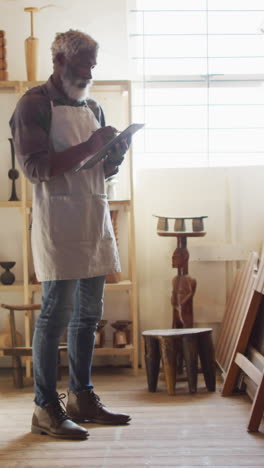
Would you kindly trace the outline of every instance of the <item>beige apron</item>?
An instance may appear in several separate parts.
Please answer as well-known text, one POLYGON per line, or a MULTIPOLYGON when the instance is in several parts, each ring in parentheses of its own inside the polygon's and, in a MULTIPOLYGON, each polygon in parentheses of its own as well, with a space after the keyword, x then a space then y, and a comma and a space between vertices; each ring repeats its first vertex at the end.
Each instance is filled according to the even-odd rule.
MULTIPOLYGON (((37 183, 33 185, 32 251, 36 276, 39 281, 78 279, 105 275, 109 273, 120 271, 119 258, 111 221, 105 190, 103 163, 99 162, 94 168, 80 170, 79 172, 69 171, 46 182, 37 183)), ((88 139, 93 131, 100 127, 93 113, 88 106, 73 107, 69 106, 54 106, 51 102, 52 116, 50 134, 50 145, 57 153, 88 139)))

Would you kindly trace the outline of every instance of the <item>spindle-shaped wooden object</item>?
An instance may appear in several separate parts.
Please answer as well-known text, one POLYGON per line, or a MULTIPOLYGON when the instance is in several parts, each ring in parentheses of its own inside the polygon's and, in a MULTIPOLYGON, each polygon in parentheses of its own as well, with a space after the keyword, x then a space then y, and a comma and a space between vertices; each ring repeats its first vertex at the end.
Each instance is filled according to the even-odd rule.
POLYGON ((30 13, 30 35, 25 41, 25 54, 27 74, 27 79, 30 81, 36 81, 38 74, 38 57, 39 39, 34 36, 34 18, 33 14, 39 11, 39 9, 34 7, 28 7, 23 10, 30 13))

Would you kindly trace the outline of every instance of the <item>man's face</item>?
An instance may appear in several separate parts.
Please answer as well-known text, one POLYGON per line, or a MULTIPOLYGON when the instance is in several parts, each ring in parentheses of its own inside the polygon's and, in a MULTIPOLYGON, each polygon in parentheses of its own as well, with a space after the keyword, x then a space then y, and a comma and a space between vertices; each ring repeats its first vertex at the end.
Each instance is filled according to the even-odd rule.
POLYGON ((92 83, 92 70, 96 64, 96 54, 86 50, 81 51, 70 60, 66 60, 61 72, 61 78, 62 84, 64 91, 68 97, 74 100, 81 101, 85 99, 88 95, 89 88, 92 83))

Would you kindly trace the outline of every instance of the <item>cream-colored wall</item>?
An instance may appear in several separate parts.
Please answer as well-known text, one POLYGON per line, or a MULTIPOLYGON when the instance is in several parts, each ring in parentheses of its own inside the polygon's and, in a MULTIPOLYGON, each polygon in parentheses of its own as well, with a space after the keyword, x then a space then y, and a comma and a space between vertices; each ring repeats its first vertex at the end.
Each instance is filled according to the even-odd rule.
MULTIPOLYGON (((207 236, 199 239, 190 239, 188 243, 190 254, 190 273, 197 281, 198 285, 194 300, 194 315, 196 323, 211 323, 220 322, 225 306, 226 296, 232 277, 230 263, 223 260, 231 255, 227 248, 227 244, 241 245, 241 259, 251 249, 260 250, 263 238, 264 222, 262 201, 264 197, 264 168, 233 168, 229 169, 184 169, 162 170, 137 170, 135 180, 135 202, 137 259, 139 294, 139 308, 141 328, 168 327, 171 322, 171 308, 170 303, 171 281, 176 272, 171 267, 171 256, 176 244, 175 239, 158 237, 156 233, 156 220, 151 215, 156 214, 186 216, 209 215, 205 223, 207 236)), ((36 15, 35 32, 40 41, 40 68, 39 79, 46 79, 51 72, 50 45, 55 33, 70 28, 83 28, 97 39, 100 44, 100 51, 94 79, 128 79, 127 28, 126 0, 99 0, 95 2, 91 0, 55 0, 52 8, 44 9, 36 15)), ((43 6, 49 2, 35 0, 31 2, 21 1, 0 1, 0 28, 7 32, 7 52, 9 79, 26 79, 23 44, 24 40, 29 34, 29 16, 22 11, 25 6, 43 6)), ((18 280, 22 278, 21 230, 19 209, 0 209, 0 260, 16 260, 14 271, 18 280)), ((10 164, 10 153, 7 139, 10 135, 8 122, 15 104, 15 95, 0 95, 1 102, 0 123, 0 200, 8 199, 10 192, 10 182, 7 175, 10 164)), ((124 292, 124 297, 118 295, 110 300, 115 302, 115 318, 121 318, 123 309, 126 305, 127 297, 124 292)), ((0 302, 19 302, 19 294, 0 293, 0 302)), ((109 310, 109 298, 105 305, 109 310)))
POLYGON ((97 1, 89 0, 56 0, 49 2, 44 0, 20 1, 0 0, 0 28, 6 32, 7 44, 7 55, 9 75, 9 80, 26 80, 26 71, 24 57, 24 41, 30 34, 30 18, 29 13, 24 12, 24 7, 36 7, 40 8, 47 5, 53 6, 43 9, 34 15, 35 30, 34 34, 39 40, 39 80, 45 80, 52 71, 52 65, 50 57, 50 46, 56 32, 62 32, 70 28, 83 30, 91 35, 99 42, 100 46, 98 65, 95 70, 94 79, 128 79, 127 39, 126 20, 127 15, 126 0, 101 0, 97 1))
POLYGON ((142 170, 137 172, 135 182, 135 196, 137 257, 139 292, 139 304, 142 329, 167 327, 171 325, 172 313, 170 301, 172 279, 176 274, 176 270, 171 268, 171 258, 176 245, 176 239, 161 237, 156 234, 157 220, 152 214, 168 216, 209 216, 205 223, 206 237, 188 238, 188 246, 190 254, 189 274, 197 280, 197 290, 194 297, 194 321, 199 324, 212 324, 216 329, 223 315, 227 297, 233 278, 231 266, 236 269, 247 256, 249 251, 254 250, 260 251, 263 243, 264 221, 262 200, 264 196, 263 184, 264 168, 246 167, 248 168, 220 168, 156 170, 142 170), (240 258, 240 263, 226 260, 240 258))

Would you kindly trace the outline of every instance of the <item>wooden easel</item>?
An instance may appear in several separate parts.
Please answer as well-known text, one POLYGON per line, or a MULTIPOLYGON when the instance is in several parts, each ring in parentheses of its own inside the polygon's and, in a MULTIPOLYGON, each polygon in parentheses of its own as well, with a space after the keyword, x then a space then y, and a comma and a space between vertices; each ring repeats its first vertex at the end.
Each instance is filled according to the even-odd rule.
POLYGON ((257 432, 264 412, 264 368, 261 372, 245 355, 254 323, 264 292, 264 259, 261 260, 254 284, 252 297, 246 314, 242 323, 230 364, 227 372, 222 391, 222 396, 230 396, 234 390, 240 370, 242 370, 248 377, 254 381, 257 386, 257 390, 253 401, 248 425, 247 428, 249 432, 257 432))

